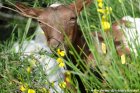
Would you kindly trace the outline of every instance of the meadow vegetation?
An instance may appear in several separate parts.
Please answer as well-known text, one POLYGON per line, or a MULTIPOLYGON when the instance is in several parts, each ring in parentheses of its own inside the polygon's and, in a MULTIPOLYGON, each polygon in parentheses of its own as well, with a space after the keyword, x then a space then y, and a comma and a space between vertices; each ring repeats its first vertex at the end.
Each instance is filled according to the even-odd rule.
MULTIPOLYGON (((113 38, 110 38, 105 35, 106 29, 111 32, 112 30, 112 23, 113 23, 119 20, 124 16, 138 17, 140 18, 140 0, 103 0, 102 5, 99 6, 99 2, 93 0, 92 4, 84 8, 81 14, 78 18, 78 23, 80 26, 87 43, 95 58, 96 64, 98 68, 92 68, 91 66, 87 65, 85 61, 80 58, 79 53, 78 55, 72 46, 70 51, 78 61, 83 71, 80 71, 77 67, 77 65, 74 65, 69 56, 65 55, 69 60, 65 60, 65 63, 70 66, 72 70, 68 72, 69 76, 68 78, 71 84, 78 89, 79 84, 75 77, 71 77, 70 74, 74 74, 79 75, 81 80, 87 91, 87 93, 100 93, 105 92, 109 93, 113 92, 116 93, 120 92, 123 93, 127 92, 132 93, 139 93, 140 83, 140 67, 139 46, 137 46, 138 55, 137 57, 132 50, 130 55, 125 55, 121 56, 121 57, 117 55, 113 41, 113 38), (93 37, 88 34, 94 31, 101 32, 105 39, 103 51, 105 52, 103 54, 99 54, 95 46, 97 44, 93 41, 93 37), (104 7, 108 7, 109 13, 107 14, 98 9, 104 9, 104 7), (93 72, 94 71, 98 72, 103 79, 98 78, 93 72), (104 15, 106 17, 104 21, 102 19, 104 15), (104 26, 104 22, 106 22, 104 26)), ((48 82, 47 77, 44 72, 42 66, 33 58, 34 53, 30 56, 25 57, 24 60, 20 57, 24 55, 22 50, 17 53, 13 52, 15 51, 13 47, 14 43, 18 41, 22 46, 23 40, 29 40, 33 39, 35 34, 31 34, 31 31, 34 32, 37 26, 37 22, 28 18, 18 19, 14 18, 14 19, 9 20, 8 24, 12 32, 9 38, 5 41, 1 41, 0 46, 0 93, 19 93, 23 90, 23 93, 37 93, 49 93, 49 88, 50 87, 46 88, 46 84, 51 87, 53 87, 53 82, 48 82)), ((24 1, 20 0, 19 1, 26 3, 30 6, 39 7, 46 6, 58 1, 62 3, 68 4, 74 0, 34 0, 31 2, 28 0, 24 1)), ((60 86, 61 86, 65 93, 73 93, 65 86, 65 82, 61 82, 60 86)), ((2 0, 1 2, 8 5, 15 4, 16 0, 2 0)), ((48 55, 45 51, 41 50, 38 54, 51 56, 57 58, 55 55, 48 55)), ((14 13, 16 16, 20 16, 18 14, 14 13)), ((93 62, 90 64, 95 65, 95 63, 93 62)), ((9 15, 14 15, 10 14, 8 11, 9 15)), ((62 64, 60 67, 64 65, 62 64)), ((79 93, 81 92, 79 89, 79 93)))

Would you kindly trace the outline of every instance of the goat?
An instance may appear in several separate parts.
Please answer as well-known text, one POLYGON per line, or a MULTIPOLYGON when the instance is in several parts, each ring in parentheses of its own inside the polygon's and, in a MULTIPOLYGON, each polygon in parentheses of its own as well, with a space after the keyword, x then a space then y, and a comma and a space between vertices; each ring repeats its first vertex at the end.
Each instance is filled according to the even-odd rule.
MULTIPOLYGON (((73 3, 67 6, 66 5, 56 4, 46 8, 40 8, 42 9, 37 8, 33 8, 25 6, 21 4, 17 4, 17 9, 22 12, 21 13, 23 16, 35 18, 39 21, 39 23, 45 34, 47 41, 49 47, 53 49, 58 48, 62 49, 60 50, 65 50, 67 51, 70 45, 69 44, 67 41, 69 40, 77 51, 78 53, 81 51, 79 50, 83 48, 84 44, 85 46, 83 50, 86 55, 91 55, 91 54, 87 45, 85 45, 86 43, 81 31, 80 30, 79 26, 76 21, 77 21, 77 17, 76 13, 79 15, 83 8, 83 3, 85 3, 87 5, 91 3, 91 0, 84 0, 86 1, 81 0, 77 0, 77 1, 75 4, 73 3), (68 40, 67 38, 68 36, 68 40)), ((113 27, 113 31, 112 36, 117 49, 118 54, 121 55, 123 51, 121 50, 119 45, 117 44, 123 42, 125 37, 121 31, 116 29, 115 24, 113 24, 112 29, 113 27)), ((100 42, 102 42, 104 41, 102 36, 99 32, 97 37, 98 37, 100 42)), ((93 36, 94 38, 95 34, 93 31, 93 36)), ((126 51, 124 52, 127 52, 127 48, 126 51)))
POLYGON ((140 37, 140 29, 139 25, 140 23, 140 19, 139 18, 135 18, 128 16, 124 16, 120 21, 119 23, 121 24, 115 23, 113 26, 113 28, 116 28, 113 30, 116 30, 123 33, 124 36, 122 40, 123 40, 123 44, 125 45, 127 52, 127 53, 134 52, 135 57, 139 56, 138 55, 137 47, 135 46, 138 46, 140 42, 139 43, 140 37), (119 30, 124 30, 122 31, 119 30))
MULTIPOLYGON (((49 7, 42 9, 32 8, 19 4, 17 4, 17 9, 20 10, 23 16, 32 17, 36 17, 39 22, 40 25, 44 32, 46 36, 47 42, 49 46, 49 47, 54 48, 58 47, 63 50, 68 48, 67 47, 69 46, 66 40, 67 40, 66 37, 67 36, 70 42, 73 43, 76 41, 78 35, 79 37, 83 34, 79 31, 76 31, 80 28, 79 27, 76 21, 77 21, 77 17, 76 13, 77 11, 78 15, 83 8, 83 0, 77 0, 76 4, 74 4, 74 3, 67 6, 65 5, 53 5, 49 7), (64 34, 65 32, 66 36, 64 34)), ((88 4, 92 1, 90 0, 85 0, 84 3, 86 4, 88 4)))
MULTIPOLYGON (((78 0, 75 5, 74 3, 68 6, 56 4, 46 8, 47 9, 39 9, 27 7, 23 5, 19 4, 17 4, 17 9, 21 11, 24 16, 38 17, 37 18, 37 19, 46 36, 47 42, 49 47, 51 48, 55 48, 57 47, 61 49, 62 50, 67 50, 67 49, 69 46, 66 40, 67 40, 66 37, 67 36, 69 40, 74 46, 77 49, 79 49, 77 45, 82 46, 78 44, 81 39, 82 33, 79 29, 79 27, 76 21, 77 21, 77 17, 76 12, 77 10, 78 16, 83 7, 83 2, 82 0, 78 0), (65 34, 67 35, 64 35, 65 34)), ((85 3, 86 4, 88 4, 92 1, 90 0, 86 0, 85 3)))
MULTIPOLYGON (((77 0, 77 2, 69 5, 68 6, 60 4, 54 4, 49 7, 42 9, 33 8, 25 6, 19 3, 16 5, 18 10, 20 11, 23 16, 30 17, 35 17, 39 23, 44 32, 49 47, 53 49, 58 48, 62 49, 60 50, 65 50, 67 51, 69 47, 69 43, 67 43, 67 39, 66 39, 67 37, 74 47, 78 50, 79 49, 78 46, 82 46, 84 44, 78 44, 81 40, 82 32, 80 30, 78 25, 76 21, 77 21, 77 17, 76 12, 79 16, 81 10, 83 9, 83 3, 88 4, 91 3, 91 0, 86 0, 83 2, 83 0, 77 0)), ((82 42, 85 43, 85 42, 86 41, 82 42)))
MULTIPOLYGON (((93 59, 95 59, 94 58, 87 45, 85 45, 86 43, 84 38, 82 37, 82 33, 76 21, 77 21, 77 16, 78 14, 79 15, 83 8, 83 4, 84 2, 86 6, 87 5, 91 3, 91 0, 77 0, 77 1, 75 4, 73 3, 67 6, 65 5, 58 4, 52 5, 49 7, 40 9, 38 8, 33 8, 25 6, 21 4, 17 4, 17 8, 21 13, 23 16, 30 17, 37 19, 38 22, 39 20, 39 23, 45 34, 47 41, 49 47, 53 49, 57 48, 55 47, 62 49, 60 50, 65 50, 67 51, 70 45, 68 45, 70 44, 66 41, 69 40, 77 51, 79 54, 80 52, 80 48, 82 48, 84 47, 83 51, 87 56, 88 54, 88 58, 93 59), (77 15, 75 14, 77 13, 77 15), (67 38, 68 36, 68 40, 67 38)), ((118 30, 115 30, 115 25, 113 28, 113 34, 114 43, 116 44, 116 48, 119 55, 120 55, 124 52, 120 47, 120 43, 124 41, 124 36, 122 32, 118 30)), ((98 33, 98 37, 101 43, 102 42, 104 41, 103 38, 100 33, 98 33)), ((128 50, 126 46, 125 52, 128 53, 129 53, 129 48, 128 50)), ((93 37, 95 34, 96 33, 93 33, 93 37)))

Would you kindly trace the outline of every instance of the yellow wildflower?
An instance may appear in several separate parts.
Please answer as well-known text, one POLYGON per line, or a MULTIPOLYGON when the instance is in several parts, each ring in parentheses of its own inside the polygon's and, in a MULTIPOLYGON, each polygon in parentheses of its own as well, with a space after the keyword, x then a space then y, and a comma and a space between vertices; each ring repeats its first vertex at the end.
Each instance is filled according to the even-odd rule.
POLYGON ((27 67, 26 71, 29 73, 31 72, 31 67, 27 67))
MULTIPOLYGON (((112 13, 112 8, 110 7, 106 7, 106 9, 97 9, 97 12, 108 15, 108 14, 112 13)), ((100 6, 101 6, 101 5, 100 4, 100 6)))
POLYGON ((105 9, 97 9, 97 12, 104 14, 105 14, 106 10, 105 12, 105 9))
POLYGON ((110 28, 110 23, 107 21, 102 21, 101 23, 104 30, 105 31, 109 30, 110 28))
POLYGON ((106 54, 106 49, 107 51, 105 43, 101 43, 102 50, 103 54, 106 54))
POLYGON ((55 60, 59 63, 59 67, 64 67, 65 63, 64 65, 64 62, 62 58, 57 58, 57 60, 55 60))
POLYGON ((56 62, 57 61, 59 63, 63 63, 63 59, 61 58, 57 58, 56 62))
POLYGON ((125 64, 126 63, 125 54, 122 54, 121 56, 121 60, 122 64, 125 64))
POLYGON ((26 88, 22 85, 21 84, 20 89, 22 92, 26 91, 26 88))
POLYGON ((63 57, 65 56, 65 51, 61 51, 60 49, 57 49, 57 54, 63 57))
POLYGON ((60 62, 62 63, 59 63, 59 67, 64 67, 65 66, 64 62, 60 62))
POLYGON ((66 82, 62 81, 64 82, 59 83, 59 86, 62 88, 66 88, 66 82))
POLYGON ((36 91, 32 89, 28 89, 28 93, 36 93, 36 91))
POLYGON ((101 2, 99 3, 98 4, 99 8, 103 8, 103 3, 101 2))
POLYGON ((103 15, 102 17, 102 21, 106 21, 108 18, 108 16, 107 15, 103 15))
POLYGON ((101 3, 102 2, 104 1, 102 0, 97 0, 97 2, 101 3))

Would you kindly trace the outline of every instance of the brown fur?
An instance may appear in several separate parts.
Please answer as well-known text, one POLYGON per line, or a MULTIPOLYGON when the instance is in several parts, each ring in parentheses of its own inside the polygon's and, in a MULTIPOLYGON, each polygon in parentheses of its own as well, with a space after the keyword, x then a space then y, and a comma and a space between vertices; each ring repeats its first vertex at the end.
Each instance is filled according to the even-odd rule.
MULTIPOLYGON (((69 46, 68 40, 70 41, 79 54, 81 50, 83 47, 83 52, 87 55, 87 61, 93 60, 94 58, 94 57, 90 51, 83 36, 77 23, 77 14, 79 15, 83 8, 83 4, 87 5, 91 3, 91 0, 77 0, 77 2, 75 3, 73 3, 67 6, 65 5, 61 5, 57 7, 49 7, 41 9, 34 8, 28 7, 18 3, 17 5, 17 9, 20 11, 23 16, 30 17, 28 16, 34 17, 38 20, 40 25, 44 32, 46 36, 47 41, 50 48, 59 48, 63 50, 67 50, 69 46), (67 38, 68 36, 68 39, 67 38)), ((114 24, 112 28, 113 30, 113 32, 109 32, 105 33, 109 36, 111 35, 113 38, 116 49, 118 54, 121 55, 124 53, 130 54, 129 53, 129 49, 126 47, 122 48, 121 45, 123 43, 126 41, 124 37, 124 36, 123 32, 118 29, 116 29, 116 24, 114 24)), ((100 33, 98 33, 98 36, 97 36, 100 42, 100 43, 104 42, 104 39, 100 33)), ((84 59, 86 58, 86 55, 85 57, 84 54, 80 56, 84 59)), ((93 33, 93 38, 95 35, 95 33, 93 33)))
MULTIPOLYGON (((77 0, 76 2, 71 4, 67 6, 66 5, 62 5, 55 7, 40 8, 36 8, 28 7, 19 3, 17 4, 17 8, 21 13, 23 16, 30 17, 36 17, 36 18, 39 22, 40 25, 44 32, 46 36, 47 41, 50 48, 59 48, 63 50, 67 50, 70 45, 69 44, 70 41, 74 47, 77 51, 79 54, 82 48, 83 50, 83 51, 91 60, 91 58, 94 59, 93 56, 88 47, 77 23, 77 17, 76 13, 79 15, 83 8, 83 4, 87 5, 91 3, 91 0, 77 0), (68 40, 67 38, 68 36, 68 40), (69 43, 68 41, 69 39, 69 43)), ((106 34, 107 36, 111 36, 113 38, 117 53, 121 56, 123 54, 129 54, 130 52, 128 46, 127 44, 126 46, 126 40, 122 30, 117 28, 118 24, 117 22, 112 25, 112 32, 108 31, 106 34)), ((101 33, 98 33, 97 36, 99 40, 99 44, 100 43, 104 42, 104 38, 102 37, 101 33)), ((119 22, 121 23, 120 24, 126 23, 123 20, 119 22)), ((93 31, 93 37, 95 37, 95 33, 93 31)), ((80 57, 85 57, 84 54, 80 57)), ((100 47, 96 45, 94 45, 97 47, 100 47)))

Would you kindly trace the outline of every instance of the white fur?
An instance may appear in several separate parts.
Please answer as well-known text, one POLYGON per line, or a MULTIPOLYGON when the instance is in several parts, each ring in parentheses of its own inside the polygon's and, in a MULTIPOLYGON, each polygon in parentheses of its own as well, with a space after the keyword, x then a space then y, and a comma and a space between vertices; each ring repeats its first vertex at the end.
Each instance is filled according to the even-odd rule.
POLYGON ((49 6, 54 8, 59 6, 63 4, 57 3, 55 3, 49 6))
POLYGON ((122 25, 123 30, 127 39, 129 46, 130 44, 130 49, 131 49, 135 52, 136 56, 137 54, 136 46, 139 46, 140 44, 140 18, 135 18, 128 16, 126 16, 121 19, 124 20, 125 20, 131 23, 131 25, 132 26, 128 27, 124 25, 122 25))
MULTIPOLYGON (((35 53, 34 57, 37 59, 42 66, 44 70, 49 81, 50 82, 56 82, 54 83, 54 87, 58 92, 59 93, 63 93, 62 89, 59 87, 58 82, 59 84, 58 80, 64 80, 64 72, 65 72, 64 68, 59 68, 57 63, 56 60, 46 55, 42 56, 39 54, 37 53, 41 50, 47 51, 48 53, 52 53, 50 49, 47 45, 46 37, 45 37, 44 33, 40 27, 38 27, 36 33, 36 35, 35 40, 28 41, 24 41, 22 47, 23 48, 19 48, 19 44, 17 43, 14 44, 13 48, 14 48, 16 53, 20 50, 24 51, 24 55, 26 55, 25 57, 29 55, 31 55, 35 53), (54 71, 55 69, 55 73, 54 71)), ((56 91, 52 88, 50 88, 50 93, 52 93, 56 91)), ((22 58, 23 61, 24 59, 24 57, 20 57, 22 58)), ((47 88, 49 87, 47 86, 46 86, 47 88)))

